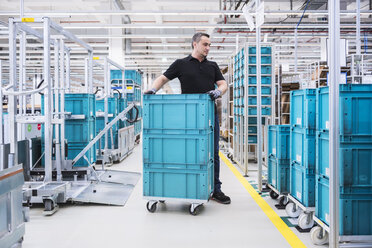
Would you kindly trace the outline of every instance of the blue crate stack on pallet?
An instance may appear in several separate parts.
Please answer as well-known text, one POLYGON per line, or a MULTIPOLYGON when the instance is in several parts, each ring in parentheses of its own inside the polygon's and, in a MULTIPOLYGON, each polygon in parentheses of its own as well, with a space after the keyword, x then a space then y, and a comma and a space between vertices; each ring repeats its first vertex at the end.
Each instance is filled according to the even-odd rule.
MULTIPOLYGON (((277 190, 279 194, 284 194, 289 193, 290 185, 290 125, 270 125, 268 128, 268 183, 277 190)), ((279 196, 271 192, 270 195, 273 199, 279 196)))
MULTIPOLYGON (((246 48, 242 48, 234 57, 234 84, 233 82, 234 90, 234 115, 235 129, 237 129, 238 125, 243 123, 245 112, 245 107, 247 107, 249 119, 248 126, 248 144, 257 144, 257 88, 256 86, 257 82, 256 47, 248 46, 246 48), (248 87, 248 95, 245 96, 245 87, 248 87), (245 106, 245 97, 247 98, 248 106, 245 106)), ((261 76, 262 102, 262 116, 271 116, 271 95, 272 73, 272 48, 269 46, 261 47, 261 76)), ((237 130, 234 131, 234 140, 238 140, 237 130)))
MULTIPOLYGON (((104 111, 105 111, 104 106, 104 99, 100 100, 96 100, 96 114, 100 112, 101 113, 99 117, 96 117, 96 134, 97 134, 102 131, 105 127, 106 126, 105 119, 103 115, 104 111)), ((108 122, 110 122, 118 115, 119 105, 119 98, 117 97, 108 97, 108 116, 109 114, 108 122)), ((110 128, 108 131, 108 149, 117 149, 118 147, 118 135, 119 123, 115 123, 112 127, 112 138, 110 128), (114 147, 112 147, 111 141, 113 138, 114 147)), ((97 142, 97 148, 98 150, 100 144, 101 149, 105 149, 105 136, 106 135, 102 136, 99 142, 97 142)))
MULTIPOLYGON (((65 119, 65 138, 68 144, 68 149, 66 152, 68 160, 73 160, 88 144, 96 135, 96 122, 95 107, 96 103, 94 94, 83 94, 81 93, 77 94, 71 93, 69 94, 65 94, 65 112, 69 112, 73 115, 79 115, 85 117, 82 119, 65 119)), ((91 164, 96 161, 96 149, 94 145, 89 151, 85 154, 91 164)), ((89 166, 88 162, 82 158, 73 166, 89 166)), ((42 115, 44 112, 44 96, 42 96, 42 101, 41 105, 42 115)), ((44 140, 44 131, 42 131, 42 140, 44 140)), ((42 144, 42 150, 44 150, 44 144, 42 144)))
POLYGON ((213 138, 214 120, 214 103, 207 94, 181 94, 177 95, 143 95, 143 195, 148 198, 155 198, 161 200, 167 198, 197 200, 208 200, 210 195, 213 191, 213 163, 214 151, 213 146, 214 142, 213 138))
POLYGON ((302 90, 291 91, 290 98, 291 105, 290 114, 290 126, 291 124, 290 137, 290 195, 296 199, 301 204, 305 207, 315 207, 315 143, 316 121, 316 89, 304 89, 302 90))
MULTIPOLYGON (((340 177, 340 235, 355 235, 359 236, 372 235, 372 127, 372 85, 366 85, 347 84, 339 86, 340 98, 340 113, 339 111, 340 129, 339 165, 340 177)), ((327 225, 329 224, 329 116, 329 87, 317 88, 317 115, 317 120, 316 149, 317 153, 316 162, 316 209, 315 216, 327 225)))

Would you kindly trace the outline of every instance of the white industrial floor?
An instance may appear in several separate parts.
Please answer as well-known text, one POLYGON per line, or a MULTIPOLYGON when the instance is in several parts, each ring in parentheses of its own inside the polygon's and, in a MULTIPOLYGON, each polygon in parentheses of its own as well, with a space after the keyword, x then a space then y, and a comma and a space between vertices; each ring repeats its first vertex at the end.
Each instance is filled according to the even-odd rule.
MULTIPOLYGON (((176 203, 159 204, 156 213, 149 213, 146 208, 146 202, 142 197, 142 177, 138 182, 131 196, 124 207, 93 205, 75 205, 69 204, 61 206, 59 211, 52 216, 46 217, 42 215, 43 208, 32 208, 30 212, 31 221, 26 224, 26 232, 23 247, 28 248, 107 247, 153 247, 175 247, 179 248, 202 247, 224 248, 228 247, 237 248, 242 247, 257 248, 261 247, 272 248, 291 247, 286 240, 261 209, 227 166, 221 161, 221 179, 223 183, 222 188, 225 193, 231 197, 232 201, 231 205, 222 205, 212 201, 206 204, 199 216, 191 216, 188 212, 188 204, 176 203)), ((121 163, 111 167, 111 169, 138 172, 142 172, 142 147, 140 143, 135 149, 133 153, 121 163)), ((303 234, 298 233, 295 229, 291 228, 307 247, 319 247, 311 244, 309 233, 303 234)), ((275 209, 276 202, 268 197, 263 198, 275 209)), ((280 215, 286 215, 284 210, 274 210, 280 215)), ((252 176, 247 180, 253 180, 252 176)))

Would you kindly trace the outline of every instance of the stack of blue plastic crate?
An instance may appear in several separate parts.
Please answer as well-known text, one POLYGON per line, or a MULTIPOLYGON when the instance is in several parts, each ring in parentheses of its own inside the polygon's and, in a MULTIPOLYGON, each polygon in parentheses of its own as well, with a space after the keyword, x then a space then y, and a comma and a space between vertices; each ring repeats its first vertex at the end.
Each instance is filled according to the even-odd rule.
POLYGON ((290 183, 290 125, 270 125, 268 128, 268 179, 269 184, 275 188, 280 194, 289 193, 290 183))
MULTIPOLYGON (((253 144, 257 144, 257 88, 256 51, 256 47, 249 47, 247 52, 243 47, 234 57, 234 84, 233 82, 234 90, 234 117, 235 127, 237 123, 241 123, 245 115, 244 110, 245 97, 246 97, 248 102, 248 122, 249 126, 248 131, 248 143, 253 144), (248 96, 244 95, 245 87, 248 87, 248 96)), ((271 93, 272 71, 272 47, 266 46, 261 48, 261 88, 262 96, 261 100, 262 108, 262 116, 271 116, 271 93)), ((235 139, 238 138, 235 130, 235 139)))
POLYGON ((193 199, 208 200, 213 190, 213 172, 214 142, 213 138, 214 120, 214 103, 207 94, 180 94, 178 95, 143 95, 143 102, 143 196, 148 197, 187 199, 193 199))
MULTIPOLYGON (((247 77, 248 81, 248 115, 250 119, 249 124, 248 143, 257 144, 257 85, 257 70, 256 47, 249 46, 248 51, 248 73, 247 77)), ((272 73, 272 48, 268 46, 262 46, 261 49, 261 103, 262 107, 261 112, 262 116, 271 116, 271 95, 272 73)))
MULTIPOLYGON (((109 97, 108 100, 108 114, 113 116, 108 117, 108 122, 112 121, 118 114, 119 106, 119 98, 117 97, 109 97)), ((118 133, 119 123, 115 123, 112 127, 112 134, 113 139, 114 147, 112 147, 111 142, 111 132, 109 129, 108 132, 108 149, 117 149, 118 147, 118 133)), ((104 129, 106 125, 105 123, 104 116, 101 116, 96 118, 96 134, 97 134, 104 129)), ((104 107, 104 99, 96 101, 96 109, 95 107, 96 112, 103 112, 103 114, 105 110, 104 107)), ((102 136, 100 143, 101 149, 105 149, 105 136, 102 136)), ((98 150, 99 143, 97 143, 97 148, 98 150)))
MULTIPOLYGON (((348 84, 344 85, 340 85, 340 112, 339 110, 340 130, 339 164, 340 182, 340 235, 372 235, 372 127, 372 85, 365 85, 348 84)), ((329 116, 329 88, 326 87, 317 89, 317 123, 316 148, 317 152, 316 167, 317 174, 316 181, 316 216, 325 223, 329 225, 329 116)))
POLYGON ((290 116, 290 123, 291 127, 290 134, 290 194, 300 202, 305 207, 315 207, 315 138, 316 126, 316 89, 304 89, 302 90, 291 91, 290 98, 291 105, 290 116))
MULTIPOLYGON (((65 94, 65 112, 69 112, 73 115, 83 115, 85 119, 65 119, 65 138, 68 144, 67 159, 70 160, 74 159, 88 144, 95 136, 96 132, 95 99, 95 94, 77 94, 71 93, 69 94, 65 94)), ((85 154, 88 159, 90 163, 96 162, 96 156, 95 147, 93 147, 85 154)), ((74 166, 89 166, 88 162, 81 158, 74 166)), ((42 101, 41 105, 42 115, 44 112, 44 96, 42 96, 42 101)), ((43 129, 42 136, 42 140, 44 140, 44 127, 43 129)), ((42 150, 44 150, 44 144, 42 144, 42 150)))
POLYGON ((234 92, 233 96, 234 100, 233 102, 234 110, 233 108, 234 114, 234 140, 238 140, 237 131, 237 125, 241 122, 243 113, 244 95, 244 87, 244 53, 244 49, 243 47, 234 57, 234 71, 233 76, 234 74, 233 86, 234 92))

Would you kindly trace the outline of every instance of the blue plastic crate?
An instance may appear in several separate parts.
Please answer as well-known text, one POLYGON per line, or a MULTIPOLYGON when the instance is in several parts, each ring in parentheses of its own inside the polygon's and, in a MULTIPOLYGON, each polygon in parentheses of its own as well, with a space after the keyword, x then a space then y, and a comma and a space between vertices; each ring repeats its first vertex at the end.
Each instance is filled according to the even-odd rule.
POLYGON ((199 170, 166 169, 147 168, 152 166, 144 164, 143 175, 143 195, 150 197, 186 199, 191 199, 208 200, 210 195, 213 191, 214 182, 213 163, 208 163, 207 169, 199 170))
POLYGON ((290 112, 290 124, 297 127, 311 129, 316 129, 316 89, 304 89, 302 90, 290 91, 290 101, 291 105, 290 112))
POLYGON ((257 126, 248 126, 248 133, 251 134, 257 134, 257 126))
MULTIPOLYGON (((261 94, 264 95, 271 95, 271 87, 266 87, 262 86, 261 89, 261 94)), ((248 89, 248 94, 252 95, 256 95, 257 93, 257 87, 255 86, 249 86, 248 89)))
MULTIPOLYGON (((261 47, 261 54, 271 54, 271 47, 261 47)), ((256 54, 256 47, 249 47, 249 54, 256 54)))
MULTIPOLYGON (((271 83, 271 77, 269 76, 262 76, 261 79, 261 84, 266 85, 270 85, 271 83)), ((257 83, 257 77, 255 76, 249 76, 248 84, 252 85, 256 85, 257 83)))
POLYGON ((289 160, 281 160, 277 159, 274 157, 270 156, 268 162, 268 181, 270 185, 271 185, 281 193, 289 193, 290 187, 290 169, 289 160))
POLYGON ((141 78, 139 72, 135 70, 125 70, 125 79, 130 81, 127 81, 130 83, 141 84, 141 78))
POLYGON ((252 135, 248 134, 248 143, 251 144, 257 144, 257 135, 252 135))
POLYGON ((282 160, 290 160, 290 125, 269 125, 268 130, 268 154, 275 157, 276 158, 282 160))
POLYGON ((111 70, 110 72, 110 76, 111 80, 118 79, 118 80, 122 80, 122 71, 120 70, 111 70))
POLYGON ((153 164, 162 164, 163 168, 169 168, 166 166, 170 165, 170 168, 183 169, 195 169, 193 165, 202 165, 206 166, 208 163, 213 162, 214 136, 214 131, 194 130, 184 130, 183 133, 179 131, 180 134, 172 134, 172 131, 164 130, 160 133, 152 134, 155 132, 149 129, 144 129, 143 134, 143 163, 152 163, 152 168, 155 168, 153 164))
MULTIPOLYGON (((340 185, 344 187, 353 187, 353 192, 366 193, 372 192, 372 168, 371 164, 372 158, 372 144, 340 143, 339 153, 340 185)), ((330 174, 329 173, 329 134, 326 130, 322 132, 317 132, 316 143, 316 151, 317 155, 316 160, 316 170, 318 174, 328 178, 330 174)), ((352 192, 344 192, 348 194, 352 192)))
MULTIPOLYGON (((272 70, 271 66, 261 66, 261 75, 264 75, 271 74, 271 70, 272 70)), ((249 66, 248 69, 248 74, 257 74, 257 71, 256 66, 249 66)))
POLYGON ((261 87, 261 94, 264 95, 271 95, 271 87, 261 87))
POLYGON ((315 173, 316 155, 315 153, 316 145, 315 131, 313 130, 299 128, 295 127, 291 127, 290 136, 290 157, 291 163, 294 163, 302 167, 315 173))
MULTIPOLYGON (((340 133, 346 142, 366 142, 364 141, 372 142, 372 85, 365 84, 365 85, 348 84, 346 85, 340 85, 340 133)), ((329 104, 328 100, 329 90, 330 89, 327 87, 317 89, 317 128, 320 130, 329 130, 329 104)))
MULTIPOLYGON (((271 105, 271 98, 269 97, 261 97, 261 104, 264 105, 271 105)), ((249 97, 248 100, 248 104, 251 105, 257 105, 257 97, 249 97)))
MULTIPOLYGON (((95 117, 95 112, 94 110, 96 105, 95 100, 95 96, 94 94, 74 93, 67 93, 69 94, 65 94, 65 112, 69 112, 73 115, 84 115, 85 117, 86 118, 95 117)), ((41 113, 44 114, 44 95, 42 95, 41 98, 41 113)), ((54 96, 53 94, 53 98, 54 100, 54 96)))
POLYGON ((244 76, 240 79, 239 84, 240 86, 244 86, 244 76))
MULTIPOLYGON (((256 125, 257 123, 257 117, 248 117, 248 124, 251 124, 256 125)), ((266 122, 265 121, 265 117, 262 117, 262 123, 266 122)))
MULTIPOLYGON (((272 60, 271 61, 271 56, 262 56, 261 59, 261 64, 271 64, 272 60)), ((251 56, 253 55, 249 56, 249 64, 256 64, 257 62, 256 56, 251 56)))
POLYGON ((307 170, 302 167, 295 164, 290 164, 290 194, 306 207, 315 207, 315 174, 311 173, 307 170))
MULTIPOLYGON (((108 100, 108 114, 113 114, 114 116, 115 117, 118 113, 118 98, 116 97, 109 97, 108 100)), ((97 100, 96 103, 96 112, 104 112, 104 99, 100 100, 97 100)))
MULTIPOLYGON (((248 110, 248 115, 257 115, 257 107, 249 107, 248 110)), ((271 108, 269 107, 262 107, 262 115, 270 115, 271 113, 271 108)))
MULTIPOLYGON (((340 235, 372 235, 372 194, 344 194, 340 192, 340 197, 339 204, 340 210, 339 214, 340 226, 340 235)), ((326 224, 329 225, 329 179, 325 178, 321 176, 316 176, 316 208, 315 215, 326 224)))
POLYGON ((68 143, 75 142, 89 142, 95 137, 96 133, 95 126, 97 121, 93 118, 90 119, 78 120, 66 120, 65 123, 65 137, 68 142, 68 143))
POLYGON ((168 129, 176 130, 179 129, 210 129, 214 127, 214 114, 215 108, 214 103, 207 94, 178 94, 174 95, 144 95, 143 102, 143 128, 155 130, 168 129))

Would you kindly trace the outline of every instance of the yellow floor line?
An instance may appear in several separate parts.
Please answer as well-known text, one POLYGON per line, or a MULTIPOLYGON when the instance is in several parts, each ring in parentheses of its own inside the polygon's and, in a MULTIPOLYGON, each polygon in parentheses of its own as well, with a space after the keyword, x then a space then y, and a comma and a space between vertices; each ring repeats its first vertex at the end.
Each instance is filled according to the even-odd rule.
POLYGON ((268 217, 270 220, 284 237, 291 246, 291 247, 298 248, 307 247, 303 243, 295 234, 285 223, 269 205, 256 191, 250 184, 223 154, 220 151, 219 155, 224 162, 238 179, 252 197, 255 201, 268 217))

